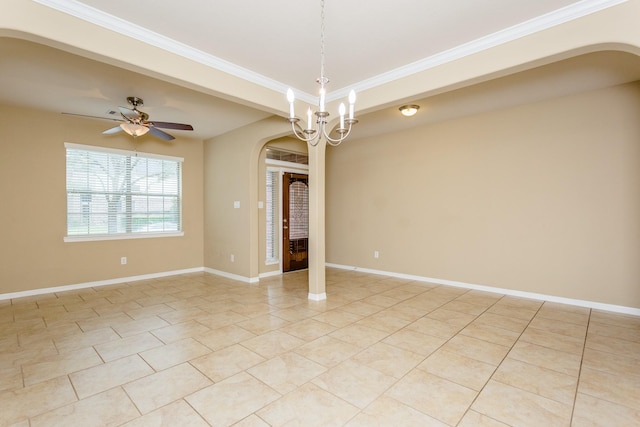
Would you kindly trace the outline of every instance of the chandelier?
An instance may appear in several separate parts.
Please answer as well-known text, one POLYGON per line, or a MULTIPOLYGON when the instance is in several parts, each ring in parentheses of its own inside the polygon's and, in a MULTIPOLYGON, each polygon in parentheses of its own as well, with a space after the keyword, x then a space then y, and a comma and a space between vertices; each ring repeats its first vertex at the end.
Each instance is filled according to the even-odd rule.
POLYGON ((345 104, 341 103, 339 107, 339 126, 335 131, 340 135, 336 138, 330 138, 331 131, 327 131, 326 127, 329 115, 325 107, 326 89, 329 79, 325 76, 324 71, 325 62, 324 55, 324 0, 321 0, 321 34, 320 41, 321 48, 320 53, 321 61, 320 76, 316 81, 320 86, 319 95, 318 110, 314 114, 309 106, 307 112, 307 126, 303 130, 299 124, 300 119, 295 116, 295 110, 294 106, 295 96, 291 87, 287 91, 287 99, 289 103, 290 111, 288 119, 291 124, 294 135, 299 139, 308 143, 313 146, 317 145, 323 136, 329 145, 335 146, 338 145, 349 136, 353 124, 359 122, 354 117, 354 106, 356 98, 355 92, 351 90, 348 97, 349 107, 349 112, 347 117, 345 104), (313 115, 315 115, 317 128, 313 128, 313 115))

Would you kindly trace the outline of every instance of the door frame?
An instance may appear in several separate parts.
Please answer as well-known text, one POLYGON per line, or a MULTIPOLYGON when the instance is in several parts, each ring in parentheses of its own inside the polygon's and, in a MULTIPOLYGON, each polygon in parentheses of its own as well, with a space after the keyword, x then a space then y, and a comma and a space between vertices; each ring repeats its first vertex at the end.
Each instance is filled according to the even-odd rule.
POLYGON ((281 229, 282 235, 281 243, 282 249, 282 256, 281 262, 283 274, 285 272, 284 267, 285 261, 288 261, 288 269, 286 272, 303 270, 308 268, 308 237, 309 229, 308 227, 309 213, 307 209, 307 237, 304 251, 306 255, 304 259, 300 261, 292 259, 289 248, 292 243, 290 239, 287 235, 287 230, 290 234, 292 224, 291 217, 291 192, 290 187, 294 182, 303 181, 308 193, 309 185, 309 178, 308 174, 295 173, 291 172, 283 172, 282 179, 280 184, 282 197, 281 208, 283 213, 281 219, 283 224, 281 229), (287 224, 284 223, 285 219, 284 212, 288 211, 287 224), (291 264, 297 264, 293 268, 291 264), (287 178, 288 176, 289 182, 287 183, 287 178))
POLYGON ((282 245, 283 237, 283 210, 283 203, 282 186, 283 176, 285 172, 309 176, 309 172, 308 165, 266 159, 266 171, 278 171, 278 184, 280 189, 278 192, 278 213, 277 236, 276 236, 278 243, 278 254, 279 274, 283 274, 283 249, 282 245))

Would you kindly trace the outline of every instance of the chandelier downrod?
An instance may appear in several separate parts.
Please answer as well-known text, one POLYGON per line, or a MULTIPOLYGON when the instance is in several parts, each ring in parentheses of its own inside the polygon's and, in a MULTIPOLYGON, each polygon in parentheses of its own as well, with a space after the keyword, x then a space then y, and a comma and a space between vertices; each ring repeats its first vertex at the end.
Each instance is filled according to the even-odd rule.
POLYGON ((346 117, 346 108, 344 103, 340 104, 339 109, 340 125, 335 131, 339 134, 339 138, 331 138, 326 128, 329 115, 325 108, 326 90, 326 86, 330 80, 325 76, 324 41, 324 0, 321 0, 321 26, 320 49, 321 64, 320 77, 315 81, 320 85, 318 109, 314 114, 310 107, 307 111, 307 127, 303 130, 299 124, 300 119, 295 116, 295 110, 294 105, 295 97, 292 88, 287 89, 287 99, 289 103, 290 109, 288 120, 290 121, 294 135, 299 139, 315 147, 324 136, 328 144, 334 146, 338 145, 349 136, 353 124, 357 124, 358 120, 354 118, 354 108, 356 97, 355 92, 351 90, 348 97, 349 105, 349 113, 346 117), (313 128, 313 115, 316 115, 316 121, 317 129, 313 128))

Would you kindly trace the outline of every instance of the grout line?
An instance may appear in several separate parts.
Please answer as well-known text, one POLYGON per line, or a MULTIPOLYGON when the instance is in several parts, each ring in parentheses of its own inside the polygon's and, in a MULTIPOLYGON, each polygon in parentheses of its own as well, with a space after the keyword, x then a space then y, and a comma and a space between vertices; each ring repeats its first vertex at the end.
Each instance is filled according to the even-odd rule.
MULTIPOLYGON (((538 308, 535 313, 531 318, 518 337, 511 346, 502 359, 496 366, 492 374, 487 380, 481 389, 471 403, 459 421, 460 423, 471 409, 484 390, 487 385, 492 379, 500 367, 508 357, 513 348, 519 341, 524 333, 531 323, 535 317, 539 312, 544 304, 543 302, 538 308)), ((500 301, 507 296, 505 295, 485 310, 482 314, 486 312, 491 308, 500 302, 500 301)), ((493 419, 494 418, 486 414, 482 414, 488 417, 493 419)))
POLYGON ((582 369, 584 361, 584 357, 588 335, 589 328, 591 324, 592 308, 589 311, 589 318, 588 320, 583 343, 583 347, 582 351, 576 384, 570 420, 571 423, 573 423, 573 419, 575 412, 575 407, 579 388, 582 375, 582 369))
MULTIPOLYGON (((194 412, 196 414, 208 425, 211 426, 211 425, 204 417, 200 412, 196 410, 196 408, 191 405, 186 399, 187 396, 184 396, 181 400, 185 402, 194 412)), ((244 418, 247 418, 252 415, 248 415, 248 416, 244 418)), ((171 403, 174 403, 178 401, 175 401, 171 403)), ((164 405, 166 406, 170 405, 168 404, 169 405, 164 405)))

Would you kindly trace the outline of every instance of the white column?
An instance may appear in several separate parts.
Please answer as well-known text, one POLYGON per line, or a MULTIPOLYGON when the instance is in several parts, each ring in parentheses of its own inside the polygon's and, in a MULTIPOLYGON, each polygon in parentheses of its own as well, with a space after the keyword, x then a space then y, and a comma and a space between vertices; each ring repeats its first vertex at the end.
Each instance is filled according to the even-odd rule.
POLYGON ((308 151, 309 157, 309 247, 308 254, 309 268, 308 272, 309 278, 309 291, 308 298, 311 300, 326 300, 325 281, 325 164, 326 142, 323 137, 315 147, 309 145, 308 151))

